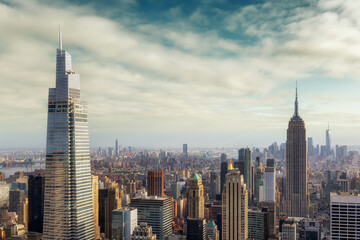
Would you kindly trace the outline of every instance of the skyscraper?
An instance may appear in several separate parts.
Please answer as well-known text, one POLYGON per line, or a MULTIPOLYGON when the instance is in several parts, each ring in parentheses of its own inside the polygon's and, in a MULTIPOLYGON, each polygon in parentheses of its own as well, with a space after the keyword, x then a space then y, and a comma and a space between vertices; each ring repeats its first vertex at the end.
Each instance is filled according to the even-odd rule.
POLYGON ((146 222, 150 226, 151 226, 153 231, 156 235, 156 240, 163 240, 172 233, 172 223, 171 225, 172 217, 172 202, 171 198, 167 197, 160 197, 152 196, 150 197, 146 197, 142 198, 140 197, 132 198, 130 206, 138 209, 138 222, 143 223, 141 222, 146 222))
POLYGON ((222 198, 222 240, 244 240, 248 239, 248 193, 246 185, 244 181, 243 177, 237 169, 233 169, 231 164, 229 164, 229 172, 226 176, 226 181, 222 198))
POLYGON ((147 191, 149 196, 156 196, 160 197, 164 196, 164 176, 163 171, 148 171, 147 176, 147 191))
POLYGON ((108 188, 108 193, 107 197, 105 201, 105 237, 109 239, 111 238, 111 234, 112 234, 111 230, 112 224, 112 214, 113 210, 121 208, 121 201, 119 197, 119 189, 116 183, 112 183, 108 188))
POLYGON ((119 148, 118 141, 116 138, 115 145, 115 156, 119 156, 119 148))
POLYGON ((188 145, 187 144, 183 144, 183 155, 186 157, 188 157, 188 145))
POLYGON ((57 49, 56 70, 56 88, 49 88, 48 109, 48 115, 46 159, 44 214, 43 239, 94 239, 94 227, 92 205, 91 176, 89 146, 89 141, 87 115, 87 102, 80 100, 80 76, 72 70, 71 54, 62 49, 61 31, 59 28, 59 48, 57 49))
POLYGON ((11 212, 17 212, 17 205, 21 203, 25 200, 25 192, 22 190, 17 189, 15 190, 11 190, 9 193, 9 206, 8 211, 11 212))
POLYGON ((228 174, 228 165, 227 161, 222 161, 221 163, 220 180, 220 190, 222 194, 224 188, 226 177, 227 172, 228 174))
POLYGON ((274 159, 267 159, 267 165, 265 168, 265 199, 263 200, 268 201, 275 202, 275 192, 276 180, 275 167, 275 163, 274 159))
POLYGON ((202 182, 202 180, 198 174, 195 174, 190 181, 189 186, 188 207, 188 218, 201 219, 205 218, 204 217, 204 188, 202 182))
POLYGON ((326 149, 327 155, 330 155, 331 153, 331 131, 329 127, 329 126, 328 124, 328 129, 326 131, 326 149))
POLYGON ((138 221, 137 217, 138 217, 136 208, 126 207, 125 208, 113 210, 112 213, 112 235, 111 239, 120 240, 129 240, 135 228, 137 227, 138 221))
POLYGON ((286 173, 285 208, 287 216, 296 217, 306 217, 308 214, 308 209, 309 205, 307 193, 307 165, 306 142, 306 131, 305 124, 298 112, 298 108, 297 87, 296 89, 295 109, 294 114, 289 123, 287 131, 286 152, 286 173))
POLYGON ((44 203, 44 186, 45 178, 42 176, 35 176, 31 175, 28 179, 28 231, 42 233, 43 231, 43 223, 44 203))
POLYGON ((94 231, 95 239, 99 239, 100 237, 99 217, 99 197, 98 180, 98 176, 93 175, 91 176, 92 186, 92 191, 93 209, 94 228, 94 231))
MULTIPOLYGON (((253 186, 252 185, 253 181, 253 177, 252 162, 251 152, 249 148, 243 148, 239 150, 239 162, 242 163, 243 163, 244 168, 242 173, 241 166, 239 169, 241 175, 242 174, 244 177, 244 181, 247 187, 249 194, 249 201, 253 200, 252 199, 252 190, 253 186)), ((243 165, 241 164, 240 164, 240 166, 243 165)))

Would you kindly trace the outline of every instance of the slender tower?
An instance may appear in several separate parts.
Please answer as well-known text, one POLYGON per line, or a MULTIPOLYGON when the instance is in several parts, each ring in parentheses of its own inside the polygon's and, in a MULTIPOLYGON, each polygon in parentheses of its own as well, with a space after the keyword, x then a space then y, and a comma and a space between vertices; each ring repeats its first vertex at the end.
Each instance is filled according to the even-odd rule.
POLYGON ((328 129, 326 131, 326 149, 327 153, 326 153, 328 157, 331 153, 331 131, 329 127, 329 123, 328 125, 328 129))
POLYGON ((307 166, 306 133, 305 123, 299 115, 298 109, 297 86, 296 88, 295 111, 289 123, 287 131, 286 152, 286 182, 285 203, 286 215, 293 217, 307 217, 309 204, 307 193, 307 166))
POLYGON ((44 202, 43 239, 94 239, 94 227, 92 197, 91 176, 88 128, 87 103, 80 99, 80 76, 72 70, 71 55, 62 49, 61 30, 59 27, 59 48, 57 49, 56 70, 56 88, 49 88, 48 111, 47 142, 46 151, 46 164, 44 202))

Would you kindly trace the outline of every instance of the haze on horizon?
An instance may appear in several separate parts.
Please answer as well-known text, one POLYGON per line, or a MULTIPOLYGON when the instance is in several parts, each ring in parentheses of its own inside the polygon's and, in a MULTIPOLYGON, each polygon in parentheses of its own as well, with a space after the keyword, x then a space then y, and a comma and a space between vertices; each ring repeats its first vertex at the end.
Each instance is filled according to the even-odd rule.
POLYGON ((159 147, 180 147, 184 143, 188 143, 190 147, 203 147, 268 146, 273 142, 285 142, 287 125, 294 111, 295 81, 298 81, 299 101, 299 111, 306 124, 307 136, 313 137, 315 144, 325 144, 325 131, 329 122, 333 137, 332 144, 358 145, 360 115, 357 110, 359 105, 360 53, 360 0, 243 1, 209 0, 195 1, 158 1, 150 0, 100 1, 84 0, 68 1, 28 0, 0 0, 0 27, 4 34, 0 34, 0 113, 0 148, 45 148, 48 87, 55 87, 55 55, 58 44, 58 26, 62 25, 63 48, 72 55, 74 68, 81 76, 81 97, 88 102, 90 139, 91 147, 112 146, 116 138, 124 146, 159 147))

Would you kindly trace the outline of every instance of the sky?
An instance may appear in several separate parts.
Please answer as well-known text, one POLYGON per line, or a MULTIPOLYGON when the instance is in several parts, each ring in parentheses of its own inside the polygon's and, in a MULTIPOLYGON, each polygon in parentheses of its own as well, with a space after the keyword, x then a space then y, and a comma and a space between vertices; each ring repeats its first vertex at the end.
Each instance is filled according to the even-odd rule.
POLYGON ((313 137, 315 143, 325 144, 325 132, 329 122, 332 133, 333 144, 359 145, 360 125, 359 103, 360 69, 360 0, 299 0, 295 1, 275 0, 271 1, 255 0, 230 1, 224 0, 125 0, 121 1, 61 0, 0 0, 0 148, 37 148, 46 146, 47 103, 48 89, 55 86, 55 56, 58 45, 58 25, 62 28, 63 46, 72 56, 74 70, 81 75, 81 97, 88 102, 90 141, 92 147, 103 147, 113 145, 116 138, 122 146, 149 147, 181 147, 183 143, 188 143, 189 147, 215 147, 268 146, 273 142, 285 142, 288 122, 293 114, 296 80, 298 84, 299 111, 306 124, 308 137, 313 137))

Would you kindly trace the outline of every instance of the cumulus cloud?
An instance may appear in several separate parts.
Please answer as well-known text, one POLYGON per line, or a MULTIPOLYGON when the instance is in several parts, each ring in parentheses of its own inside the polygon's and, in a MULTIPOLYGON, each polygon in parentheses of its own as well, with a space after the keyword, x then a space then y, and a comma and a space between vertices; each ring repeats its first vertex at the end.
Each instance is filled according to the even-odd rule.
MULTIPOLYGON (((169 8, 164 15, 180 19, 171 23, 134 20, 131 25, 126 16, 114 17, 108 12, 100 14, 90 5, 85 6, 64 4, 60 6, 34 0, 24 1, 0 2, 0 27, 7 33, 0 36, 0 87, 1 100, 0 111, 4 114, 0 120, 0 142, 4 147, 17 146, 45 146, 47 89, 55 85, 55 49, 57 45, 57 26, 61 23, 63 30, 63 47, 73 55, 73 68, 82 75, 82 95, 89 105, 89 117, 92 146, 103 146, 109 144, 116 138, 125 143, 144 146, 174 146, 186 142, 197 146, 216 145, 265 145, 274 140, 283 141, 287 122, 292 113, 293 90, 294 80, 304 81, 304 96, 309 97, 301 99, 302 112, 310 129, 320 127, 320 122, 330 120, 337 124, 352 123, 359 115, 349 109, 332 109, 338 103, 337 98, 329 98, 325 109, 315 104, 322 101, 311 87, 319 84, 315 78, 359 79, 360 73, 357 66, 359 58, 359 34, 356 1, 327 1, 280 4, 273 2, 240 7, 221 15, 223 20, 215 26, 210 16, 205 15, 200 8, 194 11, 188 20, 182 17, 184 11, 179 7, 169 8), (208 25, 207 29, 197 30, 193 23, 208 25), (22 137, 24 133, 37 139, 30 142, 22 137), (5 136, 10 134, 14 136, 10 142, 5 136)), ((354 99, 341 94, 343 104, 354 104, 354 99)), ((128 12, 131 17, 137 16, 135 12, 128 12)), ((138 4, 131 1, 132 6, 138 4)))

